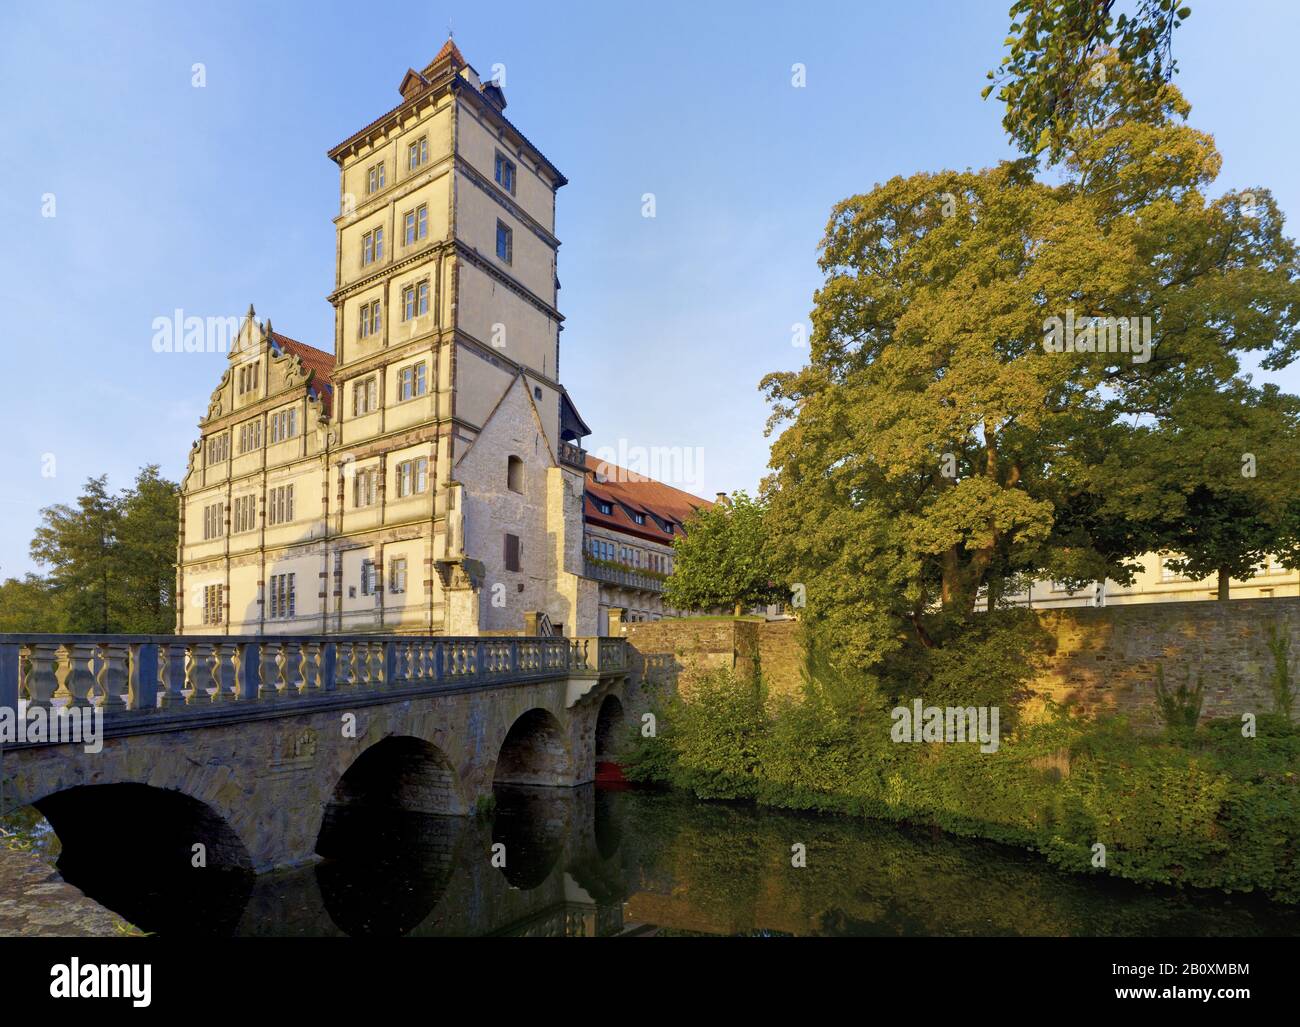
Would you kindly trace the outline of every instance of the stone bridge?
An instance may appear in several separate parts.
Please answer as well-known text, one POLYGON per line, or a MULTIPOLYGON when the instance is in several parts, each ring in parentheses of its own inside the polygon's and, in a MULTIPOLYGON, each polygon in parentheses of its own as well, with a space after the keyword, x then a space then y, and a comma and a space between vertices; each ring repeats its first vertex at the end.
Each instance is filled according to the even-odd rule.
POLYGON ((593 781, 596 762, 614 752, 630 662, 625 640, 612 638, 468 638, 393 636, 0 636, 0 715, 19 710, 26 721, 92 718, 102 725, 102 751, 92 752, 82 743, 0 737, 0 811, 32 804, 48 819, 64 846, 65 860, 145 860, 150 867, 191 866, 199 845, 208 865, 264 871, 313 861, 327 810, 396 809, 452 816, 473 814, 497 784, 572 787, 593 781))

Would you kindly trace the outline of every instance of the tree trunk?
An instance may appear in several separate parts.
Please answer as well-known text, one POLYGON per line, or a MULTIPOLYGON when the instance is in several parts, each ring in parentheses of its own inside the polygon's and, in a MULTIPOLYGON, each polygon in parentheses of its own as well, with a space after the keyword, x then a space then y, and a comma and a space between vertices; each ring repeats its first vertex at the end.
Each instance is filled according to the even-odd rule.
POLYGON ((1227 601, 1230 597, 1230 574, 1227 568, 1221 567, 1218 571, 1218 593, 1217 597, 1218 601, 1227 601))

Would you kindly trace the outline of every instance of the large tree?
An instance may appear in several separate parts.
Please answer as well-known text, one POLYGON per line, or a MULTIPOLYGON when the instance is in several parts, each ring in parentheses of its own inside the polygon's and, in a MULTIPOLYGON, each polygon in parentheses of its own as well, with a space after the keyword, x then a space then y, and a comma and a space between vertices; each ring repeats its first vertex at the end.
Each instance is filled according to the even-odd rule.
POLYGON ((1296 356, 1300 301, 1295 246, 1282 233, 1280 215, 1268 191, 1206 199, 1221 162, 1210 137, 1182 124, 1189 108, 1173 85, 1138 90, 1131 70, 1113 52, 1102 57, 1107 73, 1082 82, 1074 99, 1080 117, 1064 146, 1058 183, 1039 182, 1028 159, 977 172, 947 172, 899 177, 834 207, 820 254, 825 281, 815 297, 811 362, 801 371, 769 375, 762 383, 775 407, 771 428, 790 422, 773 446, 768 493, 772 543, 796 580, 809 582, 808 613, 841 656, 866 665, 908 644, 934 648, 972 611, 976 596, 1025 571, 1069 580, 1132 579, 1132 558, 1155 540, 1156 524, 1095 515, 1107 505, 1100 468, 1107 453, 1121 454, 1136 475, 1143 457, 1135 445, 1142 419, 1165 413, 1189 387, 1226 388, 1237 379, 1242 352, 1263 351, 1265 367, 1281 367, 1296 356), (1052 352, 1044 331, 1069 320, 1092 344, 1107 327, 1099 318, 1151 318, 1153 352, 1052 352))
POLYGON ((174 630, 176 619, 175 593, 179 522, 178 518, 179 486, 161 477, 157 465, 146 465, 139 473, 132 487, 124 492, 120 502, 121 518, 117 533, 120 592, 123 603, 121 618, 125 630, 134 633, 166 634, 174 630))
POLYGON ((747 607, 778 602, 789 598, 789 592, 777 574, 767 537, 764 507, 742 491, 738 491, 725 501, 696 511, 684 525, 686 534, 675 539, 673 574, 669 577, 664 598, 669 605, 684 610, 706 610, 721 607, 734 607, 737 616, 747 607))

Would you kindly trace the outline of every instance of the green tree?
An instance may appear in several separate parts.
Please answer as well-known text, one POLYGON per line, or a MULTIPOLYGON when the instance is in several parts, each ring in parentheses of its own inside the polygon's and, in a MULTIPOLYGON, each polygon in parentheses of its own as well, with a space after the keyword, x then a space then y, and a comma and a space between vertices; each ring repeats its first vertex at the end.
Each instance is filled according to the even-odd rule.
POLYGON ((1114 13, 1115 0, 1015 0, 1010 9, 1011 27, 1004 45, 1009 49, 998 70, 987 73, 991 82, 982 93, 986 97, 995 90, 1005 105, 1004 128, 1023 152, 1036 155, 1045 151, 1054 163, 1068 148, 1068 141, 1086 105, 1080 100, 1088 81, 1106 73, 1099 59, 1111 51, 1134 72, 1125 81, 1135 100, 1152 99, 1177 70, 1172 54, 1172 31, 1192 13, 1172 0, 1138 0, 1133 13, 1114 13))
POLYGON ((58 611, 57 630, 100 633, 169 633, 174 627, 174 599, 178 528, 178 486, 160 476, 156 464, 142 468, 132 486, 115 496, 108 491, 107 476, 88 479, 75 504, 60 504, 45 508, 29 549, 34 560, 49 569, 46 579, 32 577, 12 594, 16 619, 27 616, 15 630, 39 630, 35 625, 55 623, 50 617, 31 618, 30 600, 38 594, 38 587, 47 589, 52 611, 58 611))
POLYGON ((764 605, 786 599, 789 594, 776 571, 767 537, 764 506, 739 490, 726 501, 696 511, 684 526, 687 533, 674 541, 674 568, 666 586, 665 601, 678 609, 699 610, 733 606, 738 616, 746 606, 764 605))
POLYGON ((120 503, 121 517, 117 533, 117 560, 122 608, 120 617, 124 630, 131 633, 166 634, 174 630, 176 618, 175 596, 179 519, 179 485, 160 477, 158 465, 148 465, 140 470, 132 487, 123 493, 120 503))
POLYGON ((56 594, 49 580, 38 575, 29 573, 21 579, 11 577, 0 584, 0 633, 39 632, 58 632, 65 628, 65 615, 60 597, 56 594))
POLYGON ((1277 556, 1288 566, 1300 565, 1300 540, 1296 514, 1300 491, 1300 398, 1281 393, 1274 384, 1255 389, 1243 380, 1234 380, 1217 389, 1206 385, 1190 388, 1135 430, 1130 451, 1108 455, 1095 480, 1106 498, 1097 514, 1106 519, 1123 518, 1148 525, 1155 548, 1175 554, 1168 562, 1172 570, 1198 579, 1217 575, 1218 598, 1228 600, 1230 579, 1249 580, 1267 556, 1277 556))
POLYGON ((116 537, 120 519, 119 503, 108 491, 106 475, 88 479, 75 506, 60 504, 41 510, 43 522, 36 530, 30 549, 32 559, 51 568, 49 576, 54 590, 67 611, 68 630, 105 633, 119 631, 118 612, 122 606, 117 591, 120 586, 115 574, 116 537))
POLYGON ((1064 580, 1132 579, 1132 558, 1149 546, 1159 525, 1139 518, 1093 515, 1107 508, 1105 454, 1115 453, 1140 475, 1139 426, 1193 388, 1236 388, 1240 352, 1262 350, 1264 367, 1282 367, 1296 357, 1300 301, 1295 247, 1267 190, 1206 200, 1221 163, 1210 137, 1183 124, 1189 106, 1167 83, 1150 95, 1131 87, 1125 65, 1108 53, 1106 76, 1084 82, 1075 98, 1082 114, 1065 147, 1058 185, 1037 181, 1025 160, 978 172, 921 174, 895 179, 835 206, 820 253, 825 282, 815 296, 811 361, 800 371, 768 375, 762 384, 775 408, 769 430, 786 425, 771 449, 773 473, 765 484, 773 549, 793 580, 807 582, 809 626, 843 657, 866 666, 911 645, 934 649, 969 622, 976 598, 1021 573, 1042 573, 1064 580), (1091 344, 1107 317, 1151 317, 1153 351, 1051 352, 1042 342, 1053 319, 1074 319, 1091 344))

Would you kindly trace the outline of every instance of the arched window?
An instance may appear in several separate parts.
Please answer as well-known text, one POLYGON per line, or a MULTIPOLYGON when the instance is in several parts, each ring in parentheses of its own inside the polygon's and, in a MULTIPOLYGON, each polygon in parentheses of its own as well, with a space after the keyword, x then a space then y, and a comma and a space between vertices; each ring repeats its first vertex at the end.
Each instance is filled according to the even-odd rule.
POLYGON ((522 459, 516 456, 508 456, 507 482, 508 488, 514 492, 520 493, 524 492, 523 479, 523 473, 524 467, 522 459))

